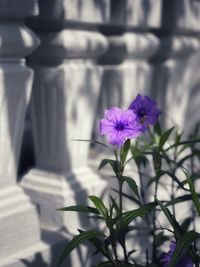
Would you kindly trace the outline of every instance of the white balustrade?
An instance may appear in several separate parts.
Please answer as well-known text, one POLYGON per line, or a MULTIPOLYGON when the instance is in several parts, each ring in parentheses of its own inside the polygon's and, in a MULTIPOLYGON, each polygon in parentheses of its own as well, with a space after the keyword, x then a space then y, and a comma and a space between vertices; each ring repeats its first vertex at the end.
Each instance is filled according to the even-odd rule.
MULTIPOLYGON (((94 117, 102 79, 102 67, 97 64, 97 60, 106 50, 108 46, 106 38, 99 32, 92 30, 77 29, 82 27, 80 21, 92 21, 94 28, 96 22, 103 21, 104 16, 107 12, 108 1, 100 1, 102 4, 95 4, 96 1, 85 1, 80 10, 80 19, 76 16, 76 28, 70 29, 65 26, 71 18, 72 13, 68 11, 68 7, 75 8, 78 1, 63 1, 60 7, 59 2, 51 1, 54 8, 47 13, 52 15, 36 18, 30 23, 36 31, 41 41, 41 45, 31 56, 29 61, 35 72, 35 76, 30 111, 33 133, 36 167, 28 172, 23 178, 21 184, 33 201, 39 206, 41 226, 45 230, 56 233, 65 228, 70 232, 76 231, 77 227, 89 227, 88 220, 84 220, 75 214, 64 213, 56 210, 57 208, 88 202, 86 195, 96 194, 100 196, 105 189, 106 183, 94 172, 87 165, 88 154, 90 142, 76 141, 76 139, 91 139, 94 117), (38 32, 39 26, 46 28, 45 32, 38 32), (88 11, 86 9, 87 5, 91 5, 88 11), (93 11, 99 15, 94 17, 93 11), (62 13, 57 12, 61 7, 62 13), (41 26, 40 20, 44 19, 41 26)), ((41 5, 41 14, 45 13, 42 2, 41 5)), ((43 5, 48 10, 49 6, 43 5)))
POLYGON ((24 58, 35 50, 39 43, 39 41, 35 34, 26 27, 23 21, 24 17, 36 14, 37 10, 37 6, 36 1, 12 0, 0 1, 0 100, 0 184, 1 188, 0 195, 0 267, 22 266, 21 259, 33 258, 35 253, 48 247, 41 242, 39 222, 38 214, 36 208, 31 202, 29 198, 20 187, 17 183, 17 170, 24 126, 25 115, 30 98, 33 78, 33 71, 26 66, 24 58))

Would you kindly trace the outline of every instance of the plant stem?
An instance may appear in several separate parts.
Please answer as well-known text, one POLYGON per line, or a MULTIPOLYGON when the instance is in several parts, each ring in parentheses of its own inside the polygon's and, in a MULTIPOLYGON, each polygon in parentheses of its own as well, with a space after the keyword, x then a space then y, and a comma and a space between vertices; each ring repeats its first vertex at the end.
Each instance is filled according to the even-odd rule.
MULTIPOLYGON (((118 178, 119 186, 119 204, 120 214, 120 218, 122 218, 123 212, 123 202, 122 193, 123 181, 122 176, 123 170, 123 166, 121 166, 121 171, 118 178)), ((121 240, 123 251, 125 264, 126 263, 127 265, 128 261, 126 246, 125 233, 126 232, 123 232, 125 231, 121 232, 121 240)))
POLYGON ((141 172, 139 165, 137 166, 138 170, 139 178, 140 182, 141 192, 141 202, 144 206, 146 204, 145 193, 143 180, 141 172))
POLYGON ((115 244, 112 245, 115 258, 115 265, 113 266, 117 267, 121 267, 120 266, 117 253, 116 246, 116 242, 115 240, 115 244))
MULTIPOLYGON (((119 169, 118 177, 119 189, 119 203, 120 215, 120 219, 122 219, 123 215, 123 198, 122 194, 123 192, 122 189, 124 180, 123 182, 123 180, 124 164, 121 159, 121 157, 120 156, 119 169)), ((120 236, 123 252, 124 256, 124 260, 126 264, 128 263, 128 259, 126 247, 126 235, 124 230, 119 234, 122 236, 120 236)), ((122 153, 122 150, 121 151, 122 153)))
MULTIPOLYGON (((153 213, 152 217, 153 221, 153 227, 152 231, 153 229, 152 235, 153 233, 153 241, 152 256, 152 263, 154 263, 154 261, 156 258, 156 238, 155 234, 156 226, 156 210, 154 210, 153 213)), ((156 179, 155 188, 155 199, 157 199, 158 187, 158 179, 156 179)), ((157 171, 156 173, 156 177, 158 177, 157 171)))

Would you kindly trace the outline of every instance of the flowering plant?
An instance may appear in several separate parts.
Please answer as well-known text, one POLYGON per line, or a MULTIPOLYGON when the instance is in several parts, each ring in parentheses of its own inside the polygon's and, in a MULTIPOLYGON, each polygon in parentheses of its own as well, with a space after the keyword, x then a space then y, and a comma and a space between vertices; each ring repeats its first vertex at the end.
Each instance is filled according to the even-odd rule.
POLYGON ((104 118, 100 122, 100 135, 106 135, 108 141, 113 147, 114 159, 103 159, 99 167, 100 170, 109 164, 118 183, 117 198, 111 196, 107 205, 101 198, 94 196, 88 196, 94 206, 74 206, 62 208, 59 210, 82 212, 93 215, 95 220, 103 221, 106 227, 104 231, 98 229, 84 230, 79 230, 79 234, 72 239, 66 246, 60 258, 59 265, 63 262, 66 256, 82 242, 88 240, 103 257, 103 262, 94 266, 99 267, 120 267, 127 266, 143 267, 147 266, 180 267, 186 267, 199 266, 200 258, 197 244, 200 234, 195 229, 195 220, 200 214, 200 207, 199 196, 194 186, 199 176, 199 171, 195 166, 195 162, 200 160, 200 151, 198 145, 200 141, 197 127, 194 134, 186 140, 182 140, 182 135, 177 132, 174 127, 163 132, 158 121, 161 111, 157 106, 156 102, 146 96, 137 95, 136 99, 131 103, 128 109, 124 111, 117 107, 106 110, 104 118), (131 233, 141 230, 147 233, 145 238, 151 245, 141 252, 146 255, 143 260, 134 255, 136 249, 127 245, 127 241, 131 233), (194 203, 191 207, 191 215, 177 220, 177 207, 187 202, 194 203), (131 163, 136 165, 140 183, 124 174, 126 166, 131 163), (124 202, 125 198, 129 199, 135 208, 127 211, 124 202), (166 241, 171 243, 169 252, 161 252, 166 241), (161 199, 160 192, 162 188, 166 189, 168 199, 161 199), (130 188, 131 193, 127 194, 122 190, 125 184, 130 188), (161 215, 164 215, 164 224, 168 226, 162 226, 159 220, 161 215), (148 166, 152 168, 151 173, 146 171, 148 166), (170 181, 170 185, 163 182, 164 179, 170 181), (152 197, 148 197, 150 189, 152 197))

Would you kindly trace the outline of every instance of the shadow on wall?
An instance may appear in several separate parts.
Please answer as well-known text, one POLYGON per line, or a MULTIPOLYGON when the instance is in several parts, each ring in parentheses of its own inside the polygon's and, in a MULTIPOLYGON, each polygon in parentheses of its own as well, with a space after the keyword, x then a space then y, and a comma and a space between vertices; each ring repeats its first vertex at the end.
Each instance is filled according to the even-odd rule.
MULTIPOLYGON (((16 62, 11 63, 6 63, 1 65, 2 71, 2 85, 0 95, 3 104, 5 105, 1 106, 1 115, 4 118, 0 121, 4 124, 0 124, 1 134, 2 134, 8 137, 0 139, 4 142, 0 145, 4 151, 4 154, 1 161, 1 171, 5 177, 11 177, 11 179, 15 180, 17 175, 17 170, 21 145, 21 143, 24 127, 24 119, 30 92, 30 70, 26 68, 23 64, 16 62)), ((23 32, 20 27, 10 30, 14 30, 14 36, 15 34, 17 39, 16 41, 19 47, 24 47, 23 32)))
POLYGON ((190 134, 191 130, 193 130, 196 125, 196 123, 200 123, 199 111, 200 101, 200 67, 199 69, 200 63, 200 51, 199 53, 194 55, 191 59, 190 64, 190 82, 191 84, 189 92, 187 109, 184 121, 185 130, 186 134, 190 134))
MULTIPOLYGON (((77 137, 81 138, 81 135, 88 134, 88 129, 91 125, 82 124, 82 113, 85 107, 90 110, 86 112, 92 114, 93 107, 98 91, 93 88, 95 83, 94 80, 100 77, 93 74, 93 69, 89 68, 82 72, 83 66, 77 69, 70 65, 65 65, 51 66, 47 71, 43 67, 35 69, 35 75, 32 96, 31 110, 34 120, 33 125, 37 132, 33 130, 37 147, 36 148, 36 156, 39 160, 35 166, 41 169, 58 173, 73 170, 73 166, 72 162, 77 152, 78 154, 78 168, 81 160, 80 154, 82 149, 79 144, 72 144, 68 138, 72 133, 80 135, 77 137), (79 79, 70 79, 75 76, 74 70, 77 71, 79 79), (77 98, 79 101, 80 106, 77 106, 77 98), (77 127, 79 130, 81 126, 81 131, 76 131, 77 127)), ((58 204, 63 206, 80 204, 84 205, 88 205, 87 193, 84 186, 84 180, 78 179, 75 173, 66 178, 74 182, 68 184, 75 193, 73 196, 65 197, 61 194, 53 197, 58 197, 58 204)), ((51 255, 51 266, 55 267, 57 263, 64 246, 67 242, 68 238, 60 245, 56 246, 54 236, 61 230, 57 230, 49 233, 50 240, 42 235, 42 240, 48 244, 51 248, 50 257, 51 255)), ((69 214, 70 218, 67 222, 67 229, 63 229, 69 237, 70 226, 76 226, 84 230, 95 226, 89 219, 84 217, 80 214, 73 220, 73 214, 69 214)), ((70 256, 67 260, 67 267, 74 266, 74 260, 76 257, 76 262, 81 262, 82 266, 89 266, 87 263, 91 256, 91 248, 85 247, 84 252, 77 250, 75 258, 70 256)), ((28 266, 46 267, 46 262, 39 255, 35 255, 35 257, 32 261, 22 260, 28 266)), ((48 210, 52 214, 60 211, 55 211, 49 203, 48 207, 42 207, 48 210)), ((83 153, 83 162, 86 153, 83 153)), ((22 158, 28 157, 24 154, 22 158)), ((91 114, 88 119, 91 120, 91 114)), ((32 129, 27 128, 29 132, 32 129)), ((23 137, 27 138, 27 134, 23 137)), ((58 244, 61 242, 58 239, 58 244)), ((86 144, 84 141, 83 146, 86 144)))
POLYGON ((48 267, 50 266, 46 263, 44 261, 40 253, 36 253, 38 254, 35 254, 34 258, 30 263, 28 260, 22 259, 21 262, 25 264, 23 265, 29 267, 34 267, 38 266, 43 267, 48 267))

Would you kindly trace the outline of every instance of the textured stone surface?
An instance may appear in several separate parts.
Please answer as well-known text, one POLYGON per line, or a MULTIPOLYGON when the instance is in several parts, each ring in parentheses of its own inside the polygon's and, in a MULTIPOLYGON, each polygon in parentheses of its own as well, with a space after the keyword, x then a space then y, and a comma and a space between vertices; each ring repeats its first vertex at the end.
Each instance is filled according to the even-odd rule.
POLYGON ((161 58, 177 58, 175 59, 187 57, 194 53, 200 49, 200 40, 197 38, 189 36, 185 36, 171 35, 172 36, 167 36, 161 39, 160 45, 158 53, 158 56, 161 56, 161 58))
POLYGON ((39 34, 41 44, 37 50, 32 54, 31 58, 31 62, 38 62, 42 63, 46 62, 59 62, 67 58, 67 59, 74 58, 83 59, 85 58, 94 59, 102 55, 107 50, 108 44, 106 37, 101 34, 97 32, 84 31, 76 30, 66 30, 68 29, 53 33, 54 32, 39 34))
POLYGON ((74 169, 73 172, 59 173, 43 171, 34 169, 27 173, 23 178, 22 185, 33 201, 40 209, 40 220, 42 229, 60 232, 64 227, 71 234, 77 233, 77 228, 88 229, 91 225, 91 221, 86 217, 76 213, 69 213, 56 210, 56 209, 67 206, 88 204, 88 200, 87 195, 93 195, 102 196, 107 183, 103 180, 89 168, 84 166, 85 167, 74 169))
POLYGON ((190 67, 190 71, 189 78, 190 82, 189 95, 186 102, 186 113, 184 123, 184 130, 187 134, 188 133, 192 130, 193 130, 197 122, 199 122, 199 113, 200 93, 200 72, 199 74, 200 66, 200 54, 199 52, 192 56, 188 64, 190 67))
POLYGON ((0 154, 0 174, 0 184, 2 185, 9 186, 7 179, 10 179, 14 182, 16 178, 18 160, 21 146, 21 142, 24 124, 25 113, 30 97, 32 83, 32 79, 33 75, 32 71, 26 67, 22 64, 12 63, 5 63, 0 65, 0 106, 1 110, 0 117, 0 150, 5 152, 0 154), (12 86, 14 82, 15 86, 12 86))
POLYGON ((111 20, 114 24, 123 25, 135 26, 146 27, 159 27, 161 23, 162 7, 162 0, 126 0, 128 1, 120 0, 117 1, 115 0, 112 1, 111 12, 111 20))
POLYGON ((163 19, 162 17, 163 23, 163 25, 166 29, 166 27, 171 30, 177 29, 186 30, 193 30, 198 31, 200 26, 200 2, 196 0, 169 0, 167 1, 163 0, 163 19))
POLYGON ((110 13, 110 0, 61 0, 39 0, 39 7, 40 13, 39 19, 44 20, 50 20, 50 21, 54 20, 54 22, 59 21, 64 23, 65 21, 69 20, 83 22, 108 22, 110 13))
POLYGON ((149 33, 145 34, 129 32, 127 32, 121 35, 107 37, 108 41, 108 51, 101 57, 101 61, 103 64, 107 64, 109 65, 123 62, 125 60, 144 60, 151 57, 155 54, 158 49, 159 45, 159 39, 154 35, 149 33))
POLYGON ((0 26, 0 119, 0 184, 1 188, 0 195, 0 233, 1 239, 0 262, 0 266, 3 267, 15 264, 20 260, 18 257, 22 256, 22 252, 29 248, 29 256, 45 246, 41 241, 40 236, 40 231, 38 215, 36 207, 32 204, 29 198, 19 186, 16 182, 17 174, 17 168, 24 126, 25 114, 29 103, 32 86, 33 76, 33 71, 24 65, 24 57, 29 54, 38 46, 38 38, 20 22, 18 18, 22 19, 27 14, 29 15, 34 13, 35 1, 30 1, 26 3, 23 1, 18 1, 18 4, 25 4, 20 11, 19 6, 16 7, 16 1, 6 1, 0 1, 0 17, 3 21, 0 26))
POLYGON ((15 19, 19 18, 23 18, 27 16, 33 15, 37 15, 38 13, 38 5, 37 0, 0 0, 0 17, 1 19, 5 19, 7 20, 15 18, 15 19))
POLYGON ((33 52, 39 44, 39 40, 33 32, 32 32, 26 27, 21 23, 11 23, 1 22, 0 27, 0 57, 2 61, 2 58, 23 58, 33 52))
POLYGON ((32 97, 31 108, 31 115, 33 130, 33 135, 35 147, 36 165, 41 168, 62 171, 62 170, 69 171, 75 167, 80 167, 84 165, 86 160, 89 146, 89 142, 76 142, 72 139, 90 139, 91 135, 96 105, 100 88, 102 69, 90 63, 71 61, 73 62, 64 63, 55 67, 38 67, 34 66, 35 72, 35 78, 32 97))
POLYGON ((101 62, 104 64, 104 69, 100 94, 97 107, 97 113, 95 119, 95 125, 94 134, 97 140, 100 138, 99 133, 99 119, 103 117, 104 110, 113 106, 118 106, 126 109, 137 94, 138 93, 142 93, 151 96, 150 87, 152 76, 152 71, 151 66, 146 61, 157 52, 159 45, 159 40, 154 34, 145 34, 128 32, 118 36, 112 36, 108 37, 109 47, 108 52, 101 58, 101 62))
POLYGON ((176 125, 180 128, 185 129, 184 125, 185 117, 187 112, 190 89, 192 82, 192 72, 195 70, 191 66, 190 58, 200 49, 200 44, 198 38, 178 36, 175 35, 169 38, 165 38, 161 39, 161 44, 160 49, 155 57, 153 78, 152 81, 152 91, 153 95, 157 98, 162 108, 165 112, 165 116, 163 116, 165 127, 170 127, 176 125))
MULTIPOLYGON (((0 211, 0 215, 1 229, 0 227, 1 242, 0 259, 6 258, 9 262, 9 257, 14 254, 23 251, 28 245, 31 249, 31 246, 37 245, 40 238, 39 226, 38 215, 36 209, 34 209, 29 199, 19 187, 14 185, 1 191, 0 196, 1 202, 0 211)), ((1 260, 0 265, 1 267, 1 260)))

